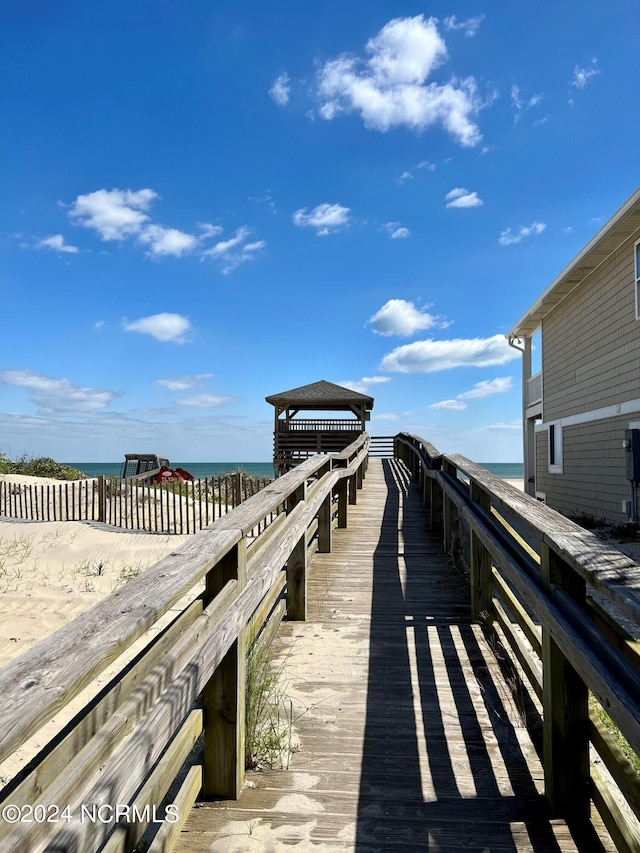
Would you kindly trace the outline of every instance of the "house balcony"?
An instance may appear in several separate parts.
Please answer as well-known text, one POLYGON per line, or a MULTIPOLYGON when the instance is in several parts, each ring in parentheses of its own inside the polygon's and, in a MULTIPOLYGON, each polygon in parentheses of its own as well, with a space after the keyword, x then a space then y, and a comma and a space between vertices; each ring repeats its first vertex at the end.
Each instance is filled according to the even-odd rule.
POLYGON ((542 372, 539 372, 528 379, 526 385, 525 408, 526 418, 542 417, 542 401, 543 395, 542 372))

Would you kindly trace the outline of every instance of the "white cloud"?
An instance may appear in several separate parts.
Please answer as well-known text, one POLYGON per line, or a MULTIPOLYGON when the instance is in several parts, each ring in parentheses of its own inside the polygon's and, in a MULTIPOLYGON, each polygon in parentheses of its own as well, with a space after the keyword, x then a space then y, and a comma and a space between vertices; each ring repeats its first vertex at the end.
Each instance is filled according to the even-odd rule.
POLYGON ((450 324, 439 317, 429 314, 427 310, 415 308, 414 303, 401 299, 391 299, 384 304, 379 311, 369 318, 366 325, 370 325, 375 333, 382 336, 398 335, 407 337, 419 330, 434 328, 445 328, 450 324))
POLYGON ((152 189, 144 189, 137 191, 114 189, 110 191, 103 189, 78 197, 71 205, 69 216, 82 226, 96 230, 103 241, 122 240, 129 236, 138 234, 149 219, 146 212, 158 195, 152 189))
POLYGON ((400 415, 393 413, 379 413, 372 415, 372 420, 377 421, 395 421, 399 419, 400 415))
POLYGON ((209 223, 200 223, 198 226, 201 233, 200 238, 201 240, 212 238, 217 236, 223 232, 223 228, 218 225, 213 225, 209 223))
POLYGON ((294 212, 292 219, 295 225, 299 227, 310 227, 315 228, 318 234, 322 236, 332 233, 349 225, 350 217, 350 209, 339 204, 334 204, 324 203, 317 206, 307 214, 307 208, 300 209, 294 212))
POLYGON ((481 138, 479 130, 473 119, 482 107, 474 78, 469 77, 464 80, 453 78, 447 83, 426 82, 430 74, 448 58, 445 44, 437 29, 437 20, 420 15, 412 18, 397 18, 390 21, 366 44, 367 60, 344 55, 325 64, 320 70, 318 92, 321 103, 319 113, 322 118, 331 120, 341 113, 359 112, 367 128, 383 132, 393 127, 404 126, 421 131, 433 125, 440 125, 463 146, 474 146, 481 138))
POLYGON ((185 391, 195 387, 199 387, 205 384, 205 381, 214 375, 206 372, 206 374, 199 374, 188 376, 177 377, 172 379, 162 379, 156 380, 155 384, 159 385, 166 388, 171 391, 185 391))
POLYGON ((457 411, 466 409, 467 407, 465 403, 458 399, 452 399, 448 400, 444 400, 436 403, 430 404, 429 408, 443 410, 453 410, 457 411))
POLYGON ((66 253, 75 254, 80 252, 79 248, 75 246, 66 243, 64 236, 60 234, 55 234, 41 240, 36 245, 37 248, 47 248, 62 253, 66 253))
POLYGON ((471 192, 464 188, 454 188, 445 195, 446 205, 447 208, 469 208, 482 206, 483 202, 478 196, 477 192, 471 192))
POLYGON ((106 408, 117 395, 115 391, 82 387, 73 383, 66 379, 58 379, 42 375, 29 370, 0 370, 0 382, 8 386, 26 389, 29 393, 29 400, 43 413, 54 413, 70 416, 96 412, 106 408))
POLYGON ((383 225, 383 227, 389 234, 392 239, 405 239, 407 238, 412 234, 408 228, 401 226, 399 222, 388 222, 383 225))
POLYGON ((176 403, 183 406, 197 408, 207 408, 216 407, 236 400, 237 397, 216 395, 205 393, 191 397, 180 399, 176 403))
POLYGON ((457 396, 459 400, 472 399, 479 399, 488 397, 500 393, 508 392, 512 387, 512 377, 499 377, 492 380, 486 380, 476 383, 471 390, 462 393, 457 396))
POLYGON ((436 171, 436 164, 429 161, 420 161, 416 166, 417 169, 426 169, 430 171, 436 171))
POLYGON ((404 171, 397 180, 398 183, 402 184, 409 180, 413 179, 414 175, 409 171, 404 171))
POLYGON ((462 21, 458 21, 455 15, 449 16, 442 21, 446 30, 464 30, 466 36, 471 37, 475 36, 479 28, 485 17, 484 14, 478 16, 472 17, 462 21))
POLYGON ((159 313, 130 322, 123 319, 123 330, 130 332, 136 332, 149 335, 162 342, 186 343, 185 335, 191 330, 189 319, 179 314, 169 313, 159 313))
POLYGON ((386 377, 376 376, 368 377, 364 376, 359 380, 351 380, 341 381, 335 384, 337 384, 363 394, 369 394, 369 387, 372 385, 382 384, 391 381, 391 377, 386 377))
POLYGON ((575 65, 573 79, 569 84, 578 89, 584 89, 591 78, 600 74, 602 72, 598 67, 598 61, 596 58, 592 58, 590 67, 586 67, 586 68, 575 65))
POLYGON ((253 233, 253 229, 247 226, 237 228, 233 237, 217 243, 211 248, 201 253, 203 258, 210 257, 220 263, 222 273, 226 275, 243 263, 253 259, 258 251, 267 246, 265 241, 246 242, 253 233))
POLYGON ((136 191, 115 189, 108 191, 103 189, 86 195, 81 195, 72 203, 69 215, 77 224, 94 229, 103 241, 134 239, 141 245, 147 247, 149 256, 156 259, 169 256, 178 257, 194 252, 201 258, 210 257, 219 260, 222 274, 227 274, 240 264, 253 258, 257 252, 267 244, 263 241, 246 242, 254 232, 248 225, 237 229, 234 236, 227 240, 219 242, 209 249, 202 250, 203 241, 218 237, 224 231, 221 226, 208 223, 199 223, 197 235, 151 222, 147 212, 152 202, 159 197, 152 189, 145 189, 136 191))
POLYGON ((198 238, 189 234, 173 228, 166 228, 159 225, 153 224, 144 228, 138 239, 141 244, 148 245, 151 256, 174 256, 178 257, 193 250, 198 245, 198 238))
MULTIPOLYGON (((515 112, 514 118, 514 122, 517 123, 521 120, 523 112, 537 106, 542 102, 543 98, 542 94, 536 94, 525 100, 522 99, 520 87, 514 84, 511 88, 510 99, 515 112)), ((534 124, 539 124, 545 121, 540 119, 534 124)))
POLYGON ((503 335, 496 335, 485 339, 456 339, 436 341, 431 339, 416 342, 398 347, 384 357, 379 368, 384 371, 407 373, 428 373, 460 367, 485 367, 505 364, 520 357, 519 352, 509 346, 507 341, 503 335))
POLYGON ((290 94, 290 79, 287 72, 283 72, 275 79, 268 93, 278 106, 285 106, 289 102, 290 94))
POLYGON ((499 244, 505 246, 520 243, 524 238, 542 233, 547 226, 543 223, 535 222, 528 226, 521 227, 514 232, 510 227, 502 231, 498 240, 499 244))

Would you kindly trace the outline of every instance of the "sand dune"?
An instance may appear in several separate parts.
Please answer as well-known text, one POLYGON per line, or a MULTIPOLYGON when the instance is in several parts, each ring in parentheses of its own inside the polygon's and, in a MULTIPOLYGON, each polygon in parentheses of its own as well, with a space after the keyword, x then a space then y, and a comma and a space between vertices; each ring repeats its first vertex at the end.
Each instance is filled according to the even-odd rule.
POLYGON ((160 535, 121 530, 94 522, 29 522, 0 518, 0 667, 77 616, 118 587, 156 562, 188 539, 188 535, 160 535))

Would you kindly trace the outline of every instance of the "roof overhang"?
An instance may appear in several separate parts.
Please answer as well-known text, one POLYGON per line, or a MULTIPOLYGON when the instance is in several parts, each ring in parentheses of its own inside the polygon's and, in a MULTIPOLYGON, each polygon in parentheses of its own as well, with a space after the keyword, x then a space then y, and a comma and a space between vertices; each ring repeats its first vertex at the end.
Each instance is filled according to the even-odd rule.
POLYGON ((507 338, 512 339, 531 337, 541 326, 543 319, 569 294, 576 288, 621 245, 640 230, 640 187, 597 233, 525 313, 509 332, 507 338))

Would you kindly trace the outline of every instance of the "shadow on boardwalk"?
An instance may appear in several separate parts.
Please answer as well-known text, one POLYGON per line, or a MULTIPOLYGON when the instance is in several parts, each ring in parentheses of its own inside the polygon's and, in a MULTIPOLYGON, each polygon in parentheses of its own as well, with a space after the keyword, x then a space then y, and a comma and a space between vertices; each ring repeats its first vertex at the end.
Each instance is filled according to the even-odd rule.
POLYGON ((438 544, 425 530, 425 515, 419 498, 396 466, 386 460, 383 465, 388 491, 380 539, 373 558, 373 586, 366 718, 355 844, 357 853, 403 849, 449 851, 556 851, 575 850, 564 824, 550 824, 541 789, 539 763, 502 681, 478 627, 470 624, 466 581, 438 552, 438 544))
POLYGON ((238 801, 202 803, 190 813, 176 853, 354 853, 391 853, 395 851, 441 853, 597 853, 601 848, 593 839, 575 842, 563 821, 549 821, 542 790, 541 764, 512 700, 494 656, 479 626, 470 624, 468 583, 441 551, 441 542, 429 532, 420 496, 394 460, 372 460, 357 505, 349 507, 349 528, 335 531, 331 553, 316 554, 309 575, 307 621, 283 623, 274 642, 277 664, 286 664, 288 696, 292 697, 300 746, 288 772, 267 769, 250 775, 238 801))

